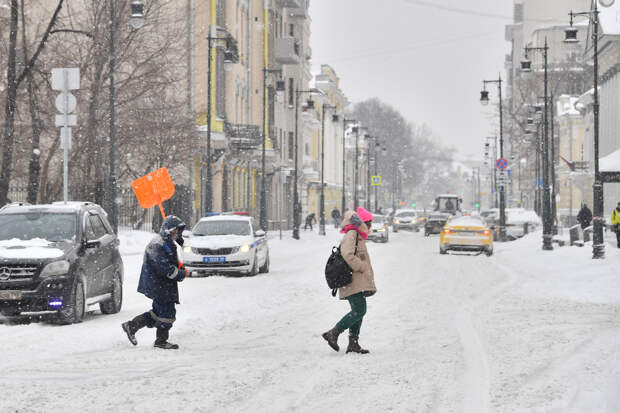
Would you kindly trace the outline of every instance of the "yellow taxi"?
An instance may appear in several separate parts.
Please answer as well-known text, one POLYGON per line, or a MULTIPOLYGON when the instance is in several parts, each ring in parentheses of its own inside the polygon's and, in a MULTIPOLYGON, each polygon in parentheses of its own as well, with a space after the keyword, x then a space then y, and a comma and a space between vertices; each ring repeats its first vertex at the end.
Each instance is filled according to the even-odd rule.
POLYGON ((440 235, 440 254, 447 254, 448 251, 476 251, 483 252, 488 256, 493 255, 493 235, 491 230, 481 218, 477 216, 458 216, 450 219, 444 226, 440 235))

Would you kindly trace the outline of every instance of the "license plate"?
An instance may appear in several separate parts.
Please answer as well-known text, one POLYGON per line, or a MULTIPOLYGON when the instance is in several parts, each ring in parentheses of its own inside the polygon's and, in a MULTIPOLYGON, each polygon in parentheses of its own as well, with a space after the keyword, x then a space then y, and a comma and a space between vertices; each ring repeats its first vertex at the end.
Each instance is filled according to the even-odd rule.
POLYGON ((203 262, 208 263, 219 263, 226 262, 226 257, 203 257, 203 262))
POLYGON ((476 233, 471 231, 462 231, 458 232, 458 235, 468 237, 472 237, 476 236, 476 233))
POLYGON ((21 291, 0 291, 0 300, 21 300, 22 296, 22 295, 21 291))

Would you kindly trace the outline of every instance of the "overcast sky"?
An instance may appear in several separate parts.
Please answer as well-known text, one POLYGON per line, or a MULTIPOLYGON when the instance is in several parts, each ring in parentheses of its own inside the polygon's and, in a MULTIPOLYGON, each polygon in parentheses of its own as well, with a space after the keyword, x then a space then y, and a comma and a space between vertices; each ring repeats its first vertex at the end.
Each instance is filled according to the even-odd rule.
MULTIPOLYGON (((489 115, 494 108, 483 110, 478 102, 483 79, 496 79, 503 70, 504 55, 509 52, 509 43, 504 40, 504 27, 511 22, 513 0, 310 0, 310 13, 312 25, 313 72, 319 72, 321 63, 332 65, 341 80, 341 86, 350 101, 355 102, 376 96, 395 107, 411 122, 428 124, 442 139, 444 143, 455 147, 459 152, 455 159, 482 159, 483 137, 494 135, 497 122, 491 122, 489 115)), ((491 99, 497 99, 497 87, 491 86, 491 99)))

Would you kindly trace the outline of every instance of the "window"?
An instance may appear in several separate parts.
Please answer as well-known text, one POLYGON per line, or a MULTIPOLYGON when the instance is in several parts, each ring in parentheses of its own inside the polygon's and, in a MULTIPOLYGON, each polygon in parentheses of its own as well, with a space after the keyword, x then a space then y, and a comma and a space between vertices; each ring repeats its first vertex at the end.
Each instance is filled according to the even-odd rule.
POLYGON ((295 29, 294 31, 295 25, 293 24, 289 24, 289 36, 294 37, 295 35, 295 29))
POLYGON ((289 132, 288 141, 288 148, 289 158, 290 160, 294 159, 294 134, 293 132, 289 132))
POLYGON ((294 78, 289 78, 288 93, 289 96, 288 103, 291 108, 294 104, 294 93, 295 95, 294 88, 294 78))
POLYGON ((101 238, 107 234, 106 228, 98 215, 89 215, 88 219, 87 232, 87 239, 97 239, 101 238))

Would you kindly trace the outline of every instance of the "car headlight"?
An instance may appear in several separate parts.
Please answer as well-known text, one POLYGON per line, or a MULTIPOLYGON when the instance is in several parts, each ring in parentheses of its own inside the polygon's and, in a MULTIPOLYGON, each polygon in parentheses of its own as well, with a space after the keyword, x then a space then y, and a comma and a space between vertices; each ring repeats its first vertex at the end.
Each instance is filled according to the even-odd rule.
POLYGON ((379 229, 375 230, 378 232, 385 232, 385 228, 381 228, 379 229))
POLYGON ((245 244, 241 246, 239 250, 241 251, 239 252, 246 253, 250 251, 250 246, 251 245, 245 244))
POLYGON ((394 219, 394 223, 398 224, 399 223, 401 222, 397 219, 394 219))
POLYGON ((192 250, 190 246, 186 246, 183 248, 183 252, 186 253, 191 253, 191 249, 192 250))
POLYGON ((61 260, 50 263, 45 266, 41 272, 40 276, 42 277, 62 275, 67 274, 69 270, 70 266, 69 261, 65 260, 61 260))

